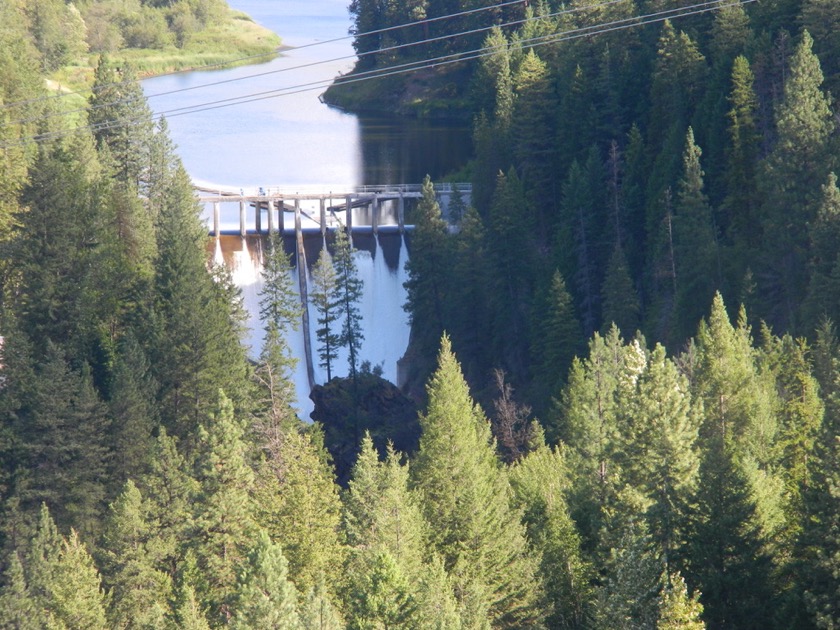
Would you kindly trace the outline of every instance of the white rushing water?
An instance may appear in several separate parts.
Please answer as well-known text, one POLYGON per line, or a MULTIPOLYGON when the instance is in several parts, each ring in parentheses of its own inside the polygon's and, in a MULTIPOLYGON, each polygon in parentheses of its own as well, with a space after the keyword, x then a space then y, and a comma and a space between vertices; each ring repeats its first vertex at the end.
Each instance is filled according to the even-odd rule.
MULTIPOLYGON (((407 297, 403 284, 407 278, 405 268, 408 252, 404 243, 400 243, 398 264, 396 269, 388 267, 381 242, 377 240, 376 255, 366 251, 357 251, 355 257, 360 279, 365 283, 360 308, 364 338, 359 355, 360 360, 382 368, 384 378, 397 383, 397 363, 404 353, 409 341, 408 317, 402 307, 407 297)), ((251 357, 257 357, 262 344, 263 332, 259 317, 260 292, 263 288, 260 240, 254 237, 243 238, 228 236, 217 241, 215 260, 229 268, 234 282, 241 290, 244 305, 248 313, 246 344, 250 347, 251 357)), ((303 328, 301 327, 286 338, 293 356, 297 358, 297 367, 294 377, 298 401, 297 408, 301 418, 308 419, 313 407, 309 392, 303 328)), ((317 313, 310 304, 309 309, 311 344, 316 383, 323 384, 326 378, 326 371, 318 366, 318 342, 315 334, 317 313)), ((349 372, 347 351, 343 350, 332 365, 333 376, 346 376, 349 372)), ((298 297, 300 267, 292 269, 293 286, 298 297)))

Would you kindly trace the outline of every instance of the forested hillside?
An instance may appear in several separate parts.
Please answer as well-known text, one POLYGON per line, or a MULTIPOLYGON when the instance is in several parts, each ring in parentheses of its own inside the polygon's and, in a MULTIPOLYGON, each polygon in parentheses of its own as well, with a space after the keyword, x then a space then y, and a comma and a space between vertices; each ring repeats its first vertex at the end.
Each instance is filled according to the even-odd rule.
MULTIPOLYGON (((33 17, 19 5, 0 0, 0 571, 0 628, 446 628, 832 629, 840 625, 840 346, 835 329, 840 221, 836 116, 827 89, 836 78, 837 0, 727 5, 712 13, 530 49, 523 42, 537 35, 611 20, 612 12, 651 13, 670 5, 615 2, 471 36, 497 42, 494 54, 460 68, 447 107, 475 114, 474 207, 454 206, 460 229, 449 231, 428 181, 415 215, 408 289, 416 377, 425 381, 417 449, 403 454, 357 430, 341 453, 358 452, 346 486, 339 488, 322 428, 294 417, 286 332, 299 316, 289 291, 288 261, 280 248, 267 246, 261 313, 267 343, 253 363, 241 345, 242 304, 225 270, 212 266, 191 183, 169 141, 165 120, 155 124, 129 67, 101 59, 83 122, 55 115, 33 17)), ((562 10, 558 5, 516 5, 419 26, 412 36, 430 39, 444 26, 460 30, 562 10)), ((359 32, 405 19, 406 6, 353 5, 359 32)), ((460 12, 461 3, 415 2, 410 14, 417 19, 460 12)), ((393 54, 361 57, 373 67, 395 62, 393 54)), ((432 44, 443 53, 462 43, 451 35, 432 44)))

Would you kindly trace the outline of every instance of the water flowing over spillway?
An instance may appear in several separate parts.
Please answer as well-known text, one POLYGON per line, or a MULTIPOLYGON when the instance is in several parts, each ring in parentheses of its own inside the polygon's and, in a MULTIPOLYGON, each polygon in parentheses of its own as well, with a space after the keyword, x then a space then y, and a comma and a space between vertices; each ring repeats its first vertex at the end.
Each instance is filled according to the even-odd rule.
MULTIPOLYGON (((360 279, 364 282, 363 297, 359 305, 364 338, 359 355, 360 361, 369 361, 372 367, 381 366, 383 377, 397 383, 397 363, 407 349, 409 334, 408 316, 402 307, 407 296, 403 284, 406 280, 405 263, 408 259, 408 250, 401 234, 371 234, 358 237, 355 258, 360 279)), ((242 292, 243 305, 248 313, 246 342, 254 359, 258 356, 263 341, 263 331, 259 316, 260 292, 263 286, 262 273, 262 257, 267 237, 254 235, 244 237, 224 235, 217 239, 215 247, 215 262, 228 266, 234 282, 242 292)), ((298 401, 297 408, 301 418, 308 419, 313 407, 311 400, 307 372, 303 329, 301 327, 286 339, 297 362, 297 368, 294 377, 298 401)), ((293 282, 296 292, 299 285, 298 274, 304 271, 308 274, 322 246, 321 234, 310 234, 305 237, 307 265, 303 271, 297 263, 292 270, 293 282)), ((317 312, 310 304, 309 309, 311 344, 316 383, 322 384, 326 377, 325 370, 320 367, 317 352, 318 344, 315 333, 317 312)), ((344 376, 349 372, 347 352, 343 349, 332 366, 333 376, 344 376)), ((287 241, 285 245, 288 251, 292 245, 287 241)))
MULTIPOLYGON (((460 166, 468 157, 469 133, 467 126, 381 118, 365 119, 332 109, 319 100, 319 91, 295 91, 281 98, 258 100, 229 107, 203 109, 202 104, 292 86, 330 80, 352 69, 354 54, 351 40, 346 38, 350 24, 346 0, 229 0, 230 6, 251 15, 256 21, 279 33, 291 48, 266 64, 207 72, 181 73, 144 80, 143 85, 154 113, 179 112, 168 117, 169 130, 188 173, 196 181, 216 182, 232 191, 333 184, 338 187, 419 183, 427 172, 434 178, 460 166), (196 108, 184 116, 182 108, 196 108)), ((406 300, 404 266, 409 253, 399 234, 379 234, 379 238, 364 234, 357 239, 357 266, 365 287, 361 310, 365 337, 359 358, 382 367, 384 377, 396 383, 396 363, 408 347, 409 321, 402 307, 406 300)), ((217 243, 216 258, 228 265, 249 314, 246 339, 252 359, 259 356, 263 335, 258 313, 261 278, 262 242, 259 237, 222 236, 217 243)), ((302 329, 287 339, 299 366, 295 377, 301 418, 308 419, 312 404, 310 400, 302 329)), ((238 209, 223 207, 223 231, 238 231, 238 209)), ((307 263, 311 266, 317 258, 320 235, 306 237, 307 263)), ((354 210, 353 225, 371 225, 364 208, 354 210)), ((341 354, 333 367, 338 376, 347 373, 347 355, 341 354)), ((316 339, 312 339, 316 382, 323 382, 323 371, 318 366, 316 339)), ((254 227, 254 208, 248 207, 248 225, 254 227)), ((314 337, 316 313, 310 309, 311 330, 314 337)), ((206 209, 205 220, 212 223, 212 209, 206 209)), ((290 254, 297 249, 287 244, 290 254)))

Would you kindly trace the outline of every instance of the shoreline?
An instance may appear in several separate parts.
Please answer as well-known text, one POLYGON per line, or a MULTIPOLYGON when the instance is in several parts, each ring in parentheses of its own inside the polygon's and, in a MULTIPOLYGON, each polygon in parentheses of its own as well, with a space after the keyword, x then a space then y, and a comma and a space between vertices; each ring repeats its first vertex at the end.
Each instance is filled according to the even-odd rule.
POLYGON ((90 94, 95 68, 102 55, 133 67, 139 80, 182 72, 211 71, 246 65, 257 65, 268 62, 294 47, 284 43, 281 36, 258 23, 249 15, 228 6, 226 20, 196 33, 194 39, 181 49, 172 44, 160 49, 148 49, 126 48, 111 52, 89 53, 45 77, 49 91, 58 89, 78 93, 85 98, 90 94))

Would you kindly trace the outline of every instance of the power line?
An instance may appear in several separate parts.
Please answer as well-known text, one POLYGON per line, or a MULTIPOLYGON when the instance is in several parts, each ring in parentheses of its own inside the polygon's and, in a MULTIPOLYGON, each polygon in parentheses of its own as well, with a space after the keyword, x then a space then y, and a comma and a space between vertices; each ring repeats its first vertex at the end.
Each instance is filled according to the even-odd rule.
MULTIPOLYGON (((293 47, 295 51, 363 37, 380 34, 409 27, 413 27, 430 24, 440 21, 473 14, 492 9, 497 9, 516 4, 524 4, 528 0, 508 0, 499 4, 462 11, 454 14, 449 14, 369 31, 310 43, 299 46, 293 47)), ((193 67, 155 75, 156 78, 176 75, 189 72, 202 71, 222 68, 247 61, 275 56, 279 52, 275 50, 271 52, 242 57, 224 62, 193 67)), ((75 95, 82 95, 88 92, 71 91, 0 105, 0 110, 12 108, 49 100, 60 99, 75 95)), ((134 82, 132 80, 104 84, 101 88, 122 86, 134 82)))
MULTIPOLYGON (((711 0, 698 4, 655 12, 639 16, 632 16, 609 22, 591 25, 568 31, 519 41, 521 45, 531 48, 578 39, 660 22, 669 19, 701 14, 716 10, 724 4, 728 4, 730 0, 711 0)), ((455 54, 378 69, 334 80, 337 84, 347 84, 402 74, 417 70, 434 68, 481 58, 494 54, 501 46, 492 46, 455 54)), ((305 92, 323 88, 331 84, 333 80, 323 80, 259 93, 255 93, 158 112, 152 118, 174 117, 305 92)), ((21 139, 14 143, 5 143, 4 148, 20 145, 33 141, 37 142, 59 138, 85 130, 96 131, 142 124, 150 119, 144 117, 125 121, 116 120, 42 134, 21 139)), ((741 0, 739 4, 748 4, 756 0, 741 0)))
MULTIPOLYGON (((319 66, 352 59, 356 57, 361 58, 372 56, 475 34, 491 30, 495 27, 509 27, 552 18, 588 10, 606 7, 627 0, 607 0, 590 6, 579 6, 550 13, 459 32, 391 46, 361 53, 293 66, 205 83, 197 85, 146 95, 146 101, 159 97, 257 78, 319 66)), ((1 124, 0 127, 35 122, 57 117, 70 115, 138 101, 136 98, 125 98, 74 109, 53 112, 26 119, 20 119, 1 124)), ((405 25, 366 33, 363 35, 369 35, 405 27, 405 25)), ((476 9, 445 17, 450 18, 476 12, 476 9)), ((125 83, 115 83, 102 86, 103 89, 109 86, 120 85, 125 83)), ((514 4, 523 0, 516 0, 505 4, 514 4)), ((491 8, 497 8, 503 4, 491 8)))

